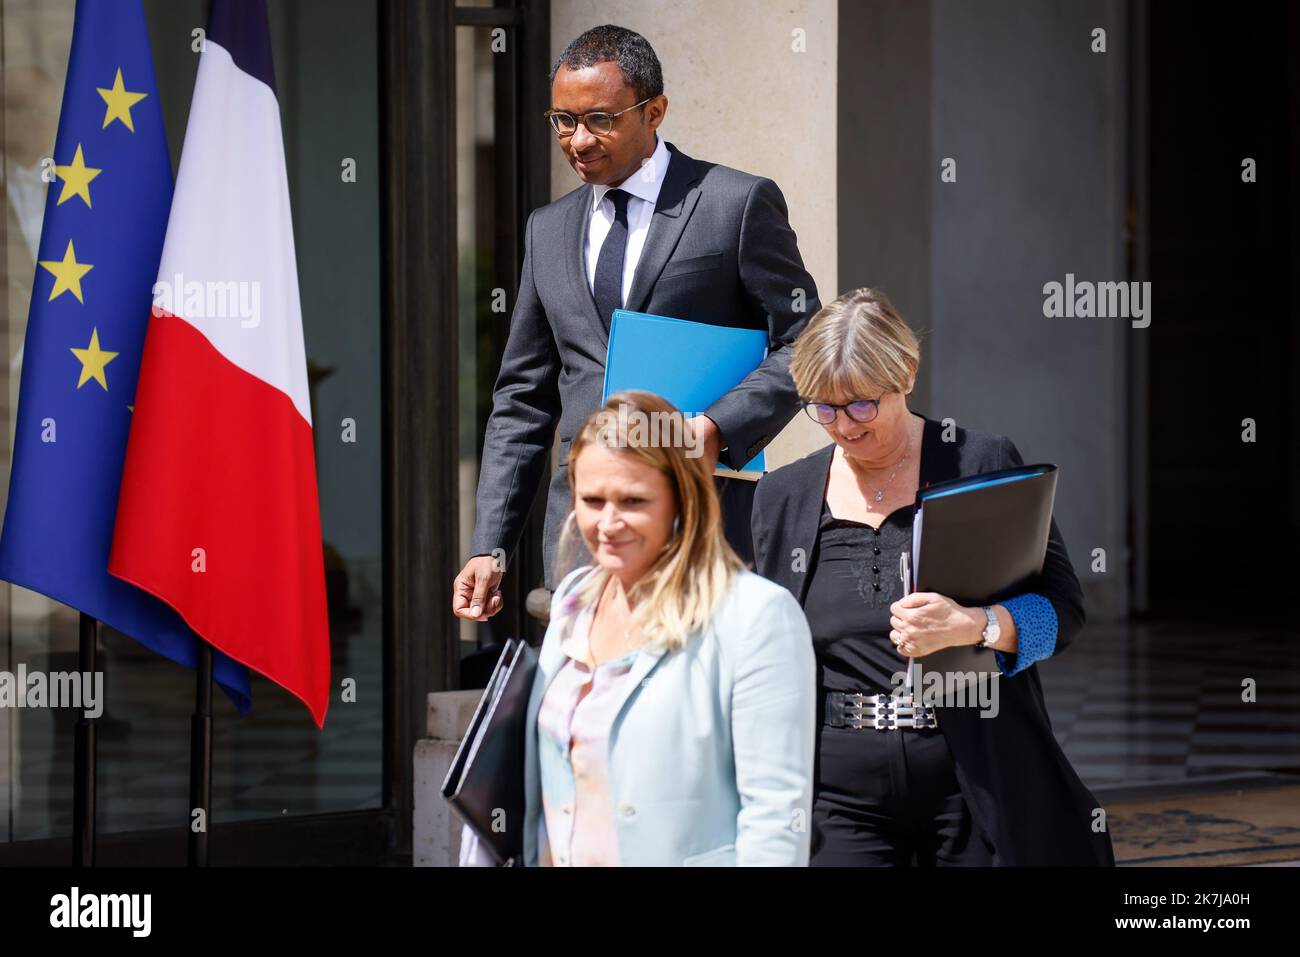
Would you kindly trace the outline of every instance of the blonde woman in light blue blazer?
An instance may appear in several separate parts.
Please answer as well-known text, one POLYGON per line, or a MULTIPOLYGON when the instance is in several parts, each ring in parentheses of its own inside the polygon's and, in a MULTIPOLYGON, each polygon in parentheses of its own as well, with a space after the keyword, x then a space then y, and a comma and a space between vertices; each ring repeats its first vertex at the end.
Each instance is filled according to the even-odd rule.
MULTIPOLYGON (((523 848, 525 865, 630 866, 807 865, 815 734, 815 667, 809 629, 799 604, 787 590, 747 570, 725 540, 709 456, 693 444, 681 413, 649 392, 616 394, 585 424, 571 444, 569 475, 575 501, 560 548, 580 533, 593 562, 567 574, 556 589, 527 711, 523 848), (636 424, 658 421, 664 428, 639 432, 636 424)), ((463 833, 461 863, 481 863, 481 850, 467 828, 463 833)))

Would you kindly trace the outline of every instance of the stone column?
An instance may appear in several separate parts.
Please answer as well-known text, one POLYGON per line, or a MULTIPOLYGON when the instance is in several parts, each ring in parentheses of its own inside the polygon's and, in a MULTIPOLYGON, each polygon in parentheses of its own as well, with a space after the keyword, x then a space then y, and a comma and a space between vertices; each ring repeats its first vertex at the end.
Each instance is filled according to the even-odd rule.
POLYGON ((1045 318, 1043 284, 1075 277, 1094 282, 1130 280, 1125 261, 1126 21, 1120 0, 981 0, 875 0, 845 5, 857 11, 841 23, 839 263, 844 287, 871 285, 883 289, 922 337, 923 361, 912 405, 929 416, 1012 437, 1027 462, 1053 461, 1062 467, 1055 512, 1095 622, 1127 613, 1128 436, 1130 424, 1126 361, 1140 330, 1121 318, 1045 318), (1105 549, 1106 572, 1093 573, 1091 552, 1105 549), (1096 29, 1105 30, 1106 52, 1093 51, 1096 29))
POLYGON ((460 743, 466 732, 483 691, 471 690, 429 693, 427 737, 418 741, 415 748, 413 862, 415 866, 456 866, 459 856, 461 823, 439 791, 460 743))
MULTIPOLYGON (((692 157, 771 178, 783 192, 803 259, 824 302, 837 295, 836 111, 839 4, 834 0, 712 0, 708 3, 679 3, 651 0, 551 0, 552 61, 568 43, 590 27, 611 23, 639 32, 650 42, 661 62, 669 107, 659 134, 692 157)), ((824 431, 800 413, 767 447, 768 468, 774 469, 827 443, 824 431)), ((557 199, 581 184, 556 149, 552 159, 552 196, 557 199)))

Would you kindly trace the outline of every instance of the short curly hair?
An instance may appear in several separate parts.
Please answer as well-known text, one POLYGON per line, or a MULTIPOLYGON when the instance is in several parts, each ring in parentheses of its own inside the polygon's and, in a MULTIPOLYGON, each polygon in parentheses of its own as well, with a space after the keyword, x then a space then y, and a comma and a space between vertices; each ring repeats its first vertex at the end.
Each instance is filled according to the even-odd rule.
POLYGON ((561 65, 573 70, 590 67, 602 62, 613 62, 617 64, 627 84, 632 88, 638 102, 664 93, 661 64, 650 43, 638 33, 616 25, 606 24, 589 29, 568 44, 551 69, 549 81, 553 83, 561 65))

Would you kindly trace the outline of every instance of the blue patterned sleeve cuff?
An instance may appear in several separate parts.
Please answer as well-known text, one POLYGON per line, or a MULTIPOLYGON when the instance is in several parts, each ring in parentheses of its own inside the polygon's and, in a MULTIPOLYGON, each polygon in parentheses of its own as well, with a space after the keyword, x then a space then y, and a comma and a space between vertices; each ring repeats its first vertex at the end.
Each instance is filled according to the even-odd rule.
POLYGON ((995 658, 1003 675, 1009 677, 1025 670, 1036 662, 1050 657, 1055 650, 1058 627, 1058 619, 1054 608, 1048 598, 1036 593, 1025 593, 1002 602, 1015 623, 1017 634, 1017 653, 1006 653, 995 650, 995 658))

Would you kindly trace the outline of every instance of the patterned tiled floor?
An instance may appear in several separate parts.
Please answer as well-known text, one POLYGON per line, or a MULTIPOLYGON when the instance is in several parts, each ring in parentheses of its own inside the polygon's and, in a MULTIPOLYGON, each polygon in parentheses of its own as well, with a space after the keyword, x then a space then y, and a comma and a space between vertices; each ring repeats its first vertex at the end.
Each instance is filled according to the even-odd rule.
POLYGON ((1108 822, 1118 863, 1143 866, 1211 866, 1290 863, 1300 857, 1300 786, 1289 776, 1270 781, 1256 776, 1204 787, 1201 793, 1171 793, 1132 800, 1106 800, 1108 822))
POLYGON ((1158 622, 1108 627, 1091 625, 1062 656, 1039 665, 1055 733, 1080 776, 1094 789, 1181 780, 1191 782, 1212 776, 1271 770, 1300 774, 1300 641, 1279 629, 1222 628, 1158 622), (1246 681, 1253 683, 1254 701, 1242 700, 1246 681))

